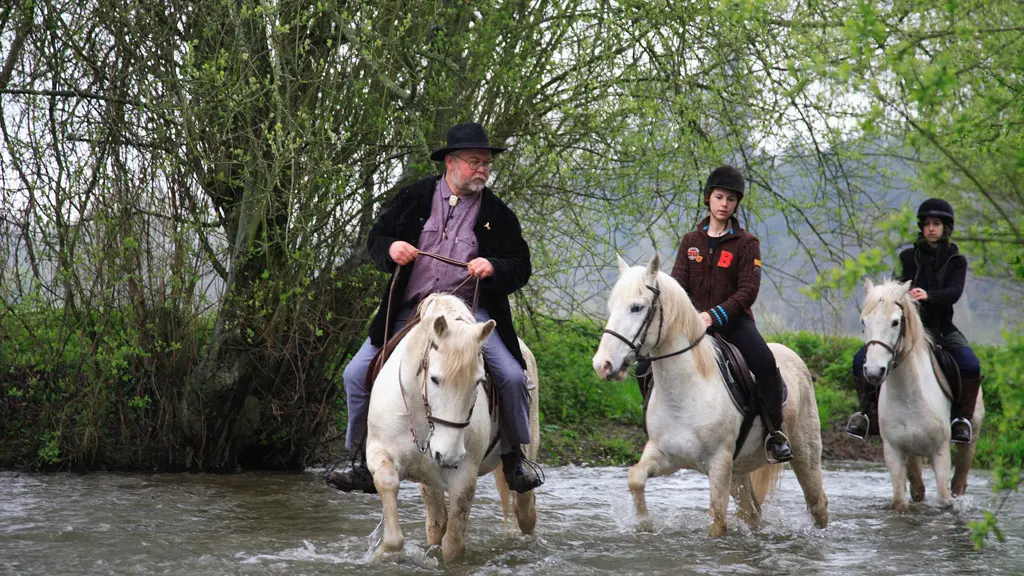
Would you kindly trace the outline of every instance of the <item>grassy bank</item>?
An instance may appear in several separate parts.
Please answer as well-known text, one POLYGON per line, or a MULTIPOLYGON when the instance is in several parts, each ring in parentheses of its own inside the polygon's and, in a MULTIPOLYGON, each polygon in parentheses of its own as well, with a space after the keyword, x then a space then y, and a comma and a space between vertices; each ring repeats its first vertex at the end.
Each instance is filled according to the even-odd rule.
MULTIPOLYGON (((534 328, 521 334, 537 358, 541 381, 542 461, 552 464, 626 465, 638 460, 643 444, 641 398, 634 379, 629 377, 625 382, 606 382, 599 379, 591 368, 591 359, 601 335, 601 327, 583 320, 561 322, 540 319, 534 328)), ((858 408, 850 369, 851 357, 862 344, 861 339, 829 336, 806 332, 771 334, 767 339, 788 346, 803 358, 812 374, 823 434, 823 456, 827 459, 880 459, 880 443, 876 440, 866 443, 845 436, 841 431, 847 416, 858 408)), ((993 468, 999 461, 1011 466, 1019 466, 1024 459, 1024 424, 1021 417, 1024 370, 1024 337, 1009 335, 1005 346, 975 346, 985 377, 983 388, 987 414, 976 455, 976 467, 993 468)))

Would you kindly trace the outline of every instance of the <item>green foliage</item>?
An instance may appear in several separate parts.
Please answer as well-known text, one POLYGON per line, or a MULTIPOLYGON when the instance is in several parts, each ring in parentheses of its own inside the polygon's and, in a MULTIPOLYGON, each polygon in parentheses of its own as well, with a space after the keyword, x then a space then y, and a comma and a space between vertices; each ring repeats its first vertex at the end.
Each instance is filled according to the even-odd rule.
POLYGON ((851 364, 854 353, 863 345, 862 341, 854 338, 829 336, 808 332, 792 332, 766 335, 766 341, 780 343, 794 350, 806 363, 815 383, 815 393, 821 425, 824 429, 839 421, 843 421, 858 408, 857 397, 853 386, 851 364))
POLYGON ((560 321, 539 317, 529 328, 523 330, 521 335, 536 357, 541 385, 541 421, 543 425, 584 426, 592 423, 610 421, 619 423, 640 425, 642 412, 641 397, 634 379, 630 378, 623 382, 609 382, 598 378, 591 365, 591 359, 597 348, 603 329, 592 321, 579 319, 560 321))

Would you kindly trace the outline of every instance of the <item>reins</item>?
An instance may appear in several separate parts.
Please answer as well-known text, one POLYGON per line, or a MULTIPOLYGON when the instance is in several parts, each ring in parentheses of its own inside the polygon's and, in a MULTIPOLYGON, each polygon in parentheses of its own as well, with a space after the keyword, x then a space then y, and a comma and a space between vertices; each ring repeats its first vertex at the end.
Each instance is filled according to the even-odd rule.
POLYGON ((636 335, 632 339, 628 339, 616 331, 606 328, 603 333, 612 335, 625 343, 633 351, 636 360, 644 360, 651 362, 683 354, 695 348, 704 338, 706 331, 701 333, 691 344, 680 350, 658 356, 644 356, 639 353, 645 342, 647 332, 652 324, 656 307, 658 309, 659 319, 658 335, 652 348, 652 352, 660 343, 664 320, 663 306, 659 306, 661 293, 657 285, 653 286, 645 285, 654 295, 650 308, 636 335))
POLYGON ((891 354, 890 360, 886 363, 886 376, 888 376, 894 368, 898 367, 900 363, 898 356, 899 349, 906 330, 906 312, 902 303, 898 302, 893 303, 901 310, 902 314, 900 320, 900 331, 895 342, 892 346, 879 340, 871 340, 866 343, 865 348, 865 355, 868 348, 873 344, 880 346, 891 354))
MULTIPOLYGON (((420 444, 406 396, 406 392, 402 377, 401 362, 398 373, 401 394, 409 419, 412 440, 421 454, 426 452, 435 428, 435 424, 458 429, 465 428, 470 424, 475 404, 470 407, 469 414, 464 422, 453 422, 438 418, 433 416, 429 403, 427 379, 425 378, 420 390, 429 430, 424 443, 420 444)), ((389 336, 391 308, 394 292, 398 277, 403 266, 398 264, 398 269, 393 276, 389 291, 385 322, 385 343, 389 336)), ((459 261, 439 254, 423 251, 419 251, 417 255, 430 257, 445 263, 462 268, 468 268, 468 262, 459 261)), ((455 293, 465 285, 471 278, 475 278, 475 284, 472 302, 472 310, 475 314, 478 306, 480 277, 467 276, 451 293, 455 293)), ((438 350, 436 342, 432 342, 425 349, 416 374, 417 378, 428 371, 429 365, 428 355, 431 349, 438 350)), ((383 363, 383 354, 377 361, 383 363)), ((378 373, 383 366, 377 366, 378 373)))

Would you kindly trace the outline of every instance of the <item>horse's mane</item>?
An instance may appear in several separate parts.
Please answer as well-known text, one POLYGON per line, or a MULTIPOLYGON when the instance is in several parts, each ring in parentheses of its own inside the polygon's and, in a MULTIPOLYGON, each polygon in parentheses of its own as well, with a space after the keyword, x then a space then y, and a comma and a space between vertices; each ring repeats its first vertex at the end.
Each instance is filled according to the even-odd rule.
POLYGON ((431 341, 434 333, 433 326, 438 317, 444 317, 447 324, 446 334, 437 344, 445 372, 443 380, 446 385, 463 385, 467 387, 476 385, 476 369, 480 348, 475 327, 477 323, 475 317, 468 307, 460 298, 447 294, 430 294, 417 307, 422 320, 409 334, 408 354, 415 354, 418 359, 431 341))
MULTIPOLYGON (((665 313, 665 322, 667 326, 680 326, 690 344, 705 334, 707 328, 686 292, 674 278, 664 272, 659 272, 658 279, 662 296, 661 300, 665 313)), ((705 339, 687 354, 693 354, 697 370, 704 378, 711 379, 717 369, 716 350, 710 339, 705 339)))
POLYGON ((902 355, 909 353, 911 349, 928 349, 932 343, 931 337, 924 328, 918 308, 918 302, 911 297, 908 292, 903 290, 903 283, 896 280, 890 279, 883 283, 875 285, 867 294, 863 306, 861 317, 864 318, 880 306, 884 306, 887 313, 891 313, 898 301, 902 304, 904 313, 905 334, 897 354, 902 355))
MULTIPOLYGON (((660 270, 658 276, 658 287, 661 293, 661 304, 664 315, 664 326, 663 339, 677 330, 681 330, 690 344, 706 332, 706 328, 698 311, 694 308, 688 295, 675 279, 660 270)), ((715 348, 711 343, 710 339, 706 339, 685 354, 693 355, 696 367, 701 376, 710 379, 717 369, 715 348)), ((636 276, 629 282, 624 284, 624 289, 617 295, 621 298, 632 300, 649 298, 651 293, 645 285, 646 267, 633 267, 626 272, 636 276)), ((652 327, 656 332, 658 322, 656 317, 652 322, 652 327)))

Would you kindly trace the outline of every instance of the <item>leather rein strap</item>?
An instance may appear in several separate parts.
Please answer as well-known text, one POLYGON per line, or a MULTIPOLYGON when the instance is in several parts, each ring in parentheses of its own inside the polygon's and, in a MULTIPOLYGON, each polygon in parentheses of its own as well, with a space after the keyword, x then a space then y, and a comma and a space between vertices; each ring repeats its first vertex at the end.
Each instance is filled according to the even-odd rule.
MULTIPOLYGON (((405 388, 402 377, 401 364, 399 366, 399 383, 402 397, 409 420, 412 439, 420 453, 425 453, 429 446, 430 439, 434 432, 435 424, 458 429, 465 428, 470 424, 475 404, 470 407, 469 414, 464 422, 454 422, 434 417, 429 404, 427 375, 429 366, 428 356, 431 349, 438 350, 437 344, 432 342, 425 349, 416 374, 417 379, 424 373, 423 383, 420 389, 424 410, 429 427, 429 431, 424 443, 420 444, 408 405, 405 388)), ((397 280, 403 266, 398 264, 398 269, 393 276, 389 291, 385 322, 385 342, 389 336, 391 309, 397 280)), ((419 251, 417 255, 430 257, 449 264, 463 268, 468 268, 468 262, 464 262, 431 252, 419 251)), ((472 310, 475 314, 478 306, 480 277, 475 277, 475 284, 472 302, 472 310)), ((452 292, 456 292, 474 276, 467 276, 452 292)), ((378 365, 378 373, 382 367, 378 365)), ((384 360, 382 355, 379 361, 384 360)))
POLYGON ((903 304, 899 302, 893 302, 903 313, 900 319, 900 330, 896 341, 892 346, 879 340, 871 340, 866 343, 865 348, 865 354, 870 346, 874 344, 880 346, 892 355, 886 367, 886 377, 890 373, 893 368, 899 366, 900 362, 898 358, 898 352, 906 330, 906 314, 903 304))
POLYGON ((657 307, 659 315, 659 322, 658 335, 652 350, 657 347, 660 342, 663 327, 664 317, 663 309, 660 305, 660 289, 656 286, 645 285, 654 295, 651 305, 645 318, 633 339, 628 339, 616 331, 605 328, 604 333, 612 335, 627 344, 634 353, 637 360, 645 360, 652 362, 683 354, 695 348, 704 338, 706 331, 701 333, 690 345, 680 350, 659 356, 644 356, 640 354, 640 348, 644 345, 647 332, 653 322, 653 316, 657 307))

